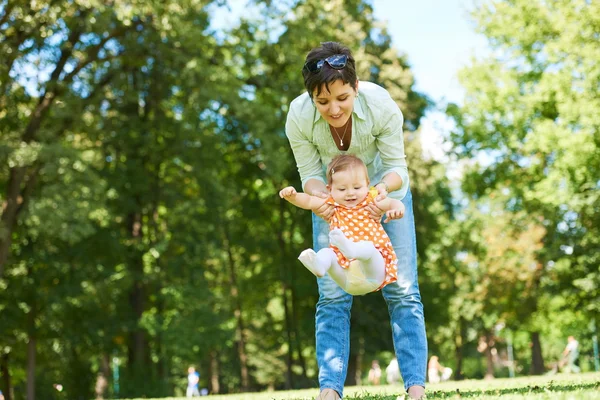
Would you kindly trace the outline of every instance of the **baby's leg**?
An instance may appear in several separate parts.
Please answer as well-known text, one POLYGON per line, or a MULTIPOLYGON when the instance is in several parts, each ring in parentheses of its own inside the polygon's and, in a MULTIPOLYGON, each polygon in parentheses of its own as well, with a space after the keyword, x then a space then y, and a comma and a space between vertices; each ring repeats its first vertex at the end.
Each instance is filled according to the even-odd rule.
POLYGON ((308 269, 316 276, 321 277, 328 273, 335 282, 341 287, 345 289, 347 285, 347 280, 348 270, 341 267, 338 263, 336 254, 331 248, 327 247, 320 250, 319 252, 315 253, 313 249, 308 249, 303 251, 298 258, 304 265, 308 269))
POLYGON ((329 232, 330 244, 335 246, 349 259, 358 259, 362 264, 364 273, 367 279, 375 281, 382 282, 385 278, 385 262, 382 255, 375 247, 372 242, 368 241, 354 242, 347 238, 340 229, 335 229, 329 232))
POLYGON ((347 290, 348 282, 348 270, 340 266, 337 260, 337 256, 333 250, 329 249, 333 254, 336 260, 332 264, 328 272, 329 275, 342 289, 347 290))
POLYGON ((334 252, 329 248, 324 248, 317 253, 312 249, 307 249, 302 252, 298 258, 306 268, 312 272, 315 276, 320 277, 324 276, 334 262, 337 266, 337 258, 334 252))

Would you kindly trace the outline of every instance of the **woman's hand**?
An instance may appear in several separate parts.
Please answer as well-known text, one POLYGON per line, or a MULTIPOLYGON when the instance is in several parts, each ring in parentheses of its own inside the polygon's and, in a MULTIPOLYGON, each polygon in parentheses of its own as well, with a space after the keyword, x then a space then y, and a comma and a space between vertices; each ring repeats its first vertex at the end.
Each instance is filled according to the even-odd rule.
POLYGON ((388 189, 386 184, 382 182, 379 183, 375 185, 375 187, 377 190, 378 191, 378 195, 375 200, 378 202, 383 200, 384 199, 388 196, 388 189))
MULTIPOLYGON (((375 203, 372 203, 367 205, 371 219, 378 222, 380 221, 384 211, 378 207, 375 203)), ((375 198, 375 202, 379 202, 385 199, 388 193, 384 184, 378 184, 373 187, 378 190, 378 194, 375 198)))
POLYGON ((382 219, 381 218, 384 213, 384 211, 379 208, 375 203, 371 203, 366 206, 366 208, 369 212, 370 218, 377 222, 378 222, 382 219))
MULTIPOLYGON (((312 210, 318 217, 322 218, 326 221, 329 222, 334 213, 334 206, 327 203, 325 203, 320 206, 312 210)), ((312 195, 319 198, 326 199, 329 197, 329 193, 322 191, 313 191, 312 195)))

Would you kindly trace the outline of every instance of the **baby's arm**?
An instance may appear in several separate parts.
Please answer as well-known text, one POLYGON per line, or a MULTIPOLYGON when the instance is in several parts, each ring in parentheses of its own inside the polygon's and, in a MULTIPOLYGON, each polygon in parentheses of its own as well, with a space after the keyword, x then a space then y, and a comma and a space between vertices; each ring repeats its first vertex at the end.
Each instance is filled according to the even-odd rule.
POLYGON ((320 207, 326 203, 326 199, 321 198, 316 196, 312 196, 305 193, 297 193, 295 189, 291 186, 282 189, 279 193, 280 197, 286 200, 296 206, 303 209, 310 210, 314 210, 320 207))
POLYGON ((377 207, 384 211, 386 215, 386 219, 383 221, 386 223, 393 219, 399 219, 403 217, 405 212, 405 207, 403 203, 399 200, 387 197, 380 201, 376 201, 375 203, 377 207))

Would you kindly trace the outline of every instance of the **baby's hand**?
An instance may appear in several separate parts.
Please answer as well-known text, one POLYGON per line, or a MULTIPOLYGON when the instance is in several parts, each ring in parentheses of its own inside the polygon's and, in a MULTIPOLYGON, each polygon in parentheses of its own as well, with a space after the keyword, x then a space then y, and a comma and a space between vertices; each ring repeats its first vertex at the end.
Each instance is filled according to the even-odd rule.
POLYGON ((404 208, 398 208, 400 209, 396 209, 388 210, 386 213, 386 218, 383 223, 386 223, 394 219, 399 219, 403 217, 404 215, 404 208))
POLYGON ((286 198, 294 195, 297 194, 297 193, 294 187, 290 186, 283 189, 279 192, 279 196, 282 198, 286 198))

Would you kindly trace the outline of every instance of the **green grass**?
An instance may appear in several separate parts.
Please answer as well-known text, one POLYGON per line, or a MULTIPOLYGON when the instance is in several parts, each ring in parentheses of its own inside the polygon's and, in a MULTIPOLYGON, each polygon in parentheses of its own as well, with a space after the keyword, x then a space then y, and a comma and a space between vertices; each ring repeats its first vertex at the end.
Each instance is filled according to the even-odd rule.
MULTIPOLYGON (((427 399, 460 399, 489 400, 493 399, 520 400, 600 400, 600 373, 583 373, 581 374, 561 374, 550 376, 523 377, 510 379, 478 380, 468 380, 457 382, 452 381, 438 384, 427 385, 427 399)), ((301 390, 235 394, 227 395, 212 395, 206 400, 305 400, 314 399, 318 393, 317 388, 301 390)), ((345 399, 368 400, 402 400, 405 392, 402 386, 394 385, 384 385, 382 386, 357 386, 345 388, 345 399)), ((176 400, 185 398, 170 398, 162 400, 176 400)))

